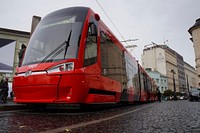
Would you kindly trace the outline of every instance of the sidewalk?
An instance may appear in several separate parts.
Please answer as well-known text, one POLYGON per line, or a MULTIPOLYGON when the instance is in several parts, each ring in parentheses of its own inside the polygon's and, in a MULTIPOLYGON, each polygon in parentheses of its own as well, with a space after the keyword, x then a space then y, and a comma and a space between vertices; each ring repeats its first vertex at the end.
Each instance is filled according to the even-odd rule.
POLYGON ((0 111, 5 111, 14 110, 18 110, 23 109, 27 106, 24 104, 18 104, 14 103, 12 99, 10 98, 8 98, 7 103, 0 103, 0 111))

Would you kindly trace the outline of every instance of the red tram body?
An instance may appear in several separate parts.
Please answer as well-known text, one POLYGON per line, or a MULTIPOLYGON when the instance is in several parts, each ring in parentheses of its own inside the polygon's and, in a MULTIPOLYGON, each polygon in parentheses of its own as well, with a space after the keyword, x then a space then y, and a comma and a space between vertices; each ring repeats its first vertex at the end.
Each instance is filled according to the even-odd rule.
POLYGON ((89 8, 85 7, 72 7, 53 12, 44 17, 38 25, 30 40, 23 59, 22 66, 17 68, 16 74, 13 81, 14 102, 18 103, 37 104, 41 103, 48 104, 52 103, 57 104, 82 104, 105 103, 110 103, 129 102, 133 103, 137 101, 155 101, 154 94, 156 87, 155 83, 138 63, 124 47, 108 28, 100 19, 100 17, 89 8))

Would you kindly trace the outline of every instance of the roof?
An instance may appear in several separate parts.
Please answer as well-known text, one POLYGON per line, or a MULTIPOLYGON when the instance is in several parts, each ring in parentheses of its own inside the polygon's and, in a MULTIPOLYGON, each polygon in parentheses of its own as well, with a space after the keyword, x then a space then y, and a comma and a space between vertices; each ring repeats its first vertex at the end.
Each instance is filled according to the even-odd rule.
POLYGON ((30 32, 21 31, 17 30, 15 30, 4 28, 0 28, 0 31, 3 32, 8 32, 17 34, 26 35, 30 36, 30 32))
POLYGON ((13 70, 13 67, 10 66, 0 62, 0 70, 13 70))
MULTIPOLYGON (((154 48, 161 48, 168 51, 172 54, 174 54, 172 55, 178 54, 178 53, 169 47, 170 46, 164 45, 150 44, 149 45, 145 45, 144 49, 142 50, 145 51, 152 50, 154 48)), ((179 55, 180 55, 181 54, 179 54, 179 55)))
POLYGON ((76 21, 84 20, 86 16, 89 9, 88 7, 68 7, 70 8, 66 8, 62 9, 52 12, 45 16, 42 20, 43 21, 47 19, 52 18, 59 16, 67 15, 67 16, 69 15, 70 16, 75 14, 79 16, 76 18, 76 21))
POLYGON ((192 31, 197 28, 200 28, 200 18, 198 19, 197 19, 195 24, 187 31, 192 35, 192 31))
POLYGON ((0 48, 6 46, 8 44, 13 43, 11 42, 16 41, 14 40, 4 39, 0 38, 0 48))
POLYGON ((147 73, 155 73, 160 75, 160 77, 168 78, 166 77, 168 76, 163 75, 163 74, 156 70, 153 70, 152 72, 151 68, 147 68, 145 69, 147 73))

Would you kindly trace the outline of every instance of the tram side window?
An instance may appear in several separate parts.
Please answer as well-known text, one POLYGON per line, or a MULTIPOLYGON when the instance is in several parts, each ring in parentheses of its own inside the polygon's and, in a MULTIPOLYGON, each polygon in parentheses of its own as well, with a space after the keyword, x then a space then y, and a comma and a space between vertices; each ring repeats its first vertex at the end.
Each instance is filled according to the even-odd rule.
POLYGON ((139 93, 139 80, 138 71, 133 65, 132 69, 133 73, 132 78, 132 84, 134 89, 136 93, 139 93))
POLYGON ((107 49, 108 45, 106 45, 106 37, 107 37, 105 33, 102 31, 100 33, 100 42, 101 56, 101 63, 102 71, 102 75, 107 75, 108 73, 107 74, 108 62, 108 53, 107 49))
POLYGON ((151 79, 148 79, 148 82, 149 90, 152 91, 152 86, 151 79))
POLYGON ((147 75, 144 73, 143 72, 144 82, 144 89, 147 90, 148 90, 147 75))
POLYGON ((101 59, 102 75, 103 75, 117 81, 124 82, 124 83, 127 82, 127 79, 123 76, 126 75, 124 71, 125 69, 125 65, 123 65, 123 51, 116 45, 112 39, 112 36, 102 30, 101 29, 100 36, 100 45, 101 59))
POLYGON ((141 83, 140 81, 141 85, 141 89, 144 89, 145 85, 144 84, 144 77, 142 72, 140 72, 140 77, 141 83))
POLYGON ((85 51, 84 60, 84 66, 88 66, 96 63, 97 61, 97 27, 95 23, 94 22, 90 22, 89 24, 88 33, 86 41, 85 51))

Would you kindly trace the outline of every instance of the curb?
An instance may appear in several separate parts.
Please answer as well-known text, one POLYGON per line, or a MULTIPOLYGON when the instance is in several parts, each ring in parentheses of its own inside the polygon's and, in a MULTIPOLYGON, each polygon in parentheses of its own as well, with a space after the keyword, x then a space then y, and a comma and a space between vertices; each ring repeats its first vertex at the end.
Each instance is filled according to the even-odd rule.
POLYGON ((15 110, 25 109, 26 107, 26 105, 22 104, 0 104, 0 111, 4 111, 15 110))
POLYGON ((8 98, 7 101, 7 103, 1 104, 0 102, 0 111, 5 111, 16 110, 25 109, 26 108, 26 104, 17 104, 13 102, 11 98, 8 98))

